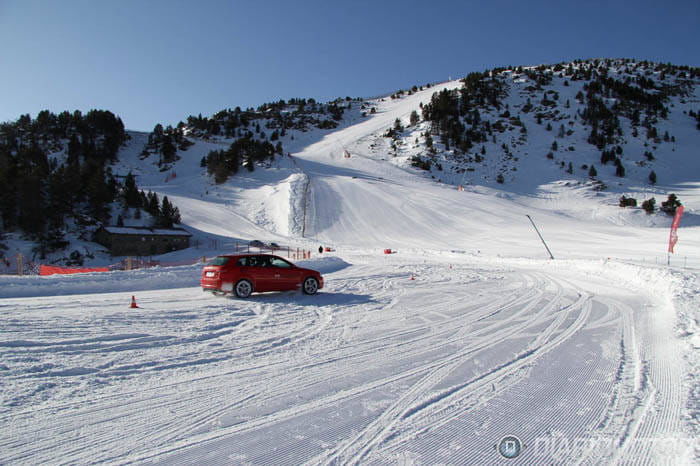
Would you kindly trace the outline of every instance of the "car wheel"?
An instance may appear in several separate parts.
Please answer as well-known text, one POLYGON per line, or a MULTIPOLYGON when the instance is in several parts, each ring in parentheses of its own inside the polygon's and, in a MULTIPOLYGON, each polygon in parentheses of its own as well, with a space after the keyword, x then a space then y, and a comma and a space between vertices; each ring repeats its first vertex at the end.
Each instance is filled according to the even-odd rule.
POLYGON ((304 281, 302 285, 302 290, 305 294, 309 295, 313 295, 317 293, 318 289, 318 282, 316 278, 312 277, 307 277, 304 281))
POLYGON ((247 280, 241 280, 236 283, 235 289, 235 293, 238 298, 248 298, 251 294, 253 290, 252 284, 247 280))

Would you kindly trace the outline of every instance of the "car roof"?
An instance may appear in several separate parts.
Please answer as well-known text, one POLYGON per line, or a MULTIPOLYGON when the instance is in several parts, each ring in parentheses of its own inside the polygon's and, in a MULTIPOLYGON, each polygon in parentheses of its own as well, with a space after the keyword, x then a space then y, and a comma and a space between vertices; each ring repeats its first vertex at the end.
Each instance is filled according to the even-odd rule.
POLYGON ((242 254, 221 254, 215 257, 226 257, 235 258, 242 257, 257 256, 261 256, 280 257, 278 256, 273 254, 265 253, 246 253, 242 254))

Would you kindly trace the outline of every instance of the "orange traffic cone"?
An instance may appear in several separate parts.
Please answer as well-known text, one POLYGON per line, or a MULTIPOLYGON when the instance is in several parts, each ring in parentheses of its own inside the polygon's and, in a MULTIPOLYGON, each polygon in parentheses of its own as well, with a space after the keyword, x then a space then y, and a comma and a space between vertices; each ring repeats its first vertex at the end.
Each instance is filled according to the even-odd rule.
POLYGON ((135 297, 132 295, 131 301, 130 308, 139 308, 139 307, 136 303, 135 297))

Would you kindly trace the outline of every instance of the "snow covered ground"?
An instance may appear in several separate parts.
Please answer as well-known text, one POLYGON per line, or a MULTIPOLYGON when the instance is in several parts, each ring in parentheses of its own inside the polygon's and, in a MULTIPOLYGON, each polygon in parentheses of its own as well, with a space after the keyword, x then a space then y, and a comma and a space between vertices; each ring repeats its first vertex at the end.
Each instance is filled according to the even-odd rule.
MULTIPOLYGON (((401 161, 371 150, 383 131, 428 100, 434 91, 460 85, 451 81, 397 100, 377 100, 377 113, 332 131, 311 132, 284 145, 293 152, 269 169, 238 175, 225 185, 213 186, 202 175, 199 159, 218 144, 198 142, 177 165, 177 178, 167 182, 138 159, 138 146, 121 163, 138 175, 139 185, 166 194, 180 208, 185 226, 201 240, 216 239, 226 248, 238 241, 260 239, 315 250, 320 243, 337 249, 306 264, 323 272, 327 285, 317 296, 275 292, 240 300, 203 295, 198 286, 199 266, 55 277, 0 277, 0 381, 2 385, 0 463, 40 463, 137 462, 217 464, 494 464, 504 461, 495 448, 503 436, 516 435, 526 446, 513 464, 576 463, 692 464, 699 459, 698 325, 700 242, 692 203, 670 268, 664 265, 669 220, 659 216, 654 223, 600 201, 595 194, 553 181, 533 192, 522 187, 469 186, 463 192, 410 169, 401 161), (556 259, 551 262, 526 216, 536 220, 556 259), (141 308, 127 308, 133 294, 141 308), (398 249, 398 254, 382 255, 383 248, 398 249)), ((173 252, 172 260, 211 254, 215 249, 173 252)))
POLYGON ((390 255, 349 252, 308 262, 324 272, 328 285, 322 294, 311 297, 295 293, 268 293, 244 301, 204 295, 196 285, 168 289, 176 276, 196 282, 196 269, 184 267, 178 272, 113 272, 153 287, 136 293, 139 309, 128 308, 131 292, 106 292, 98 277, 70 276, 56 279, 76 295, 3 299, 1 355, 3 380, 0 447, 3 463, 64 463, 153 461, 171 463, 261 464, 314 463, 413 463, 482 464, 499 462, 493 447, 503 435, 516 434, 527 446, 519 458, 524 464, 557 461, 657 463, 691 461, 697 440, 684 426, 682 345, 675 332, 671 285, 683 278, 662 270, 595 261, 492 260, 458 253, 390 255))

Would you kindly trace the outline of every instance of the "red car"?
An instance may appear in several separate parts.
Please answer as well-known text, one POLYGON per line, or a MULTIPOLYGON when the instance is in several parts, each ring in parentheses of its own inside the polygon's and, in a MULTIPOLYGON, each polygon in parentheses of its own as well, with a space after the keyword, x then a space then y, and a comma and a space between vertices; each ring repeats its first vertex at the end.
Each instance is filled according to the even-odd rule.
POLYGON ((314 270, 299 267, 280 257, 268 254, 247 254, 243 255, 223 255, 217 257, 203 268, 200 283, 204 291, 210 291, 216 294, 234 293, 238 298, 247 298, 253 292, 283 291, 300 289, 306 294, 312 295, 322 288, 324 283, 323 278, 320 273, 314 270))

